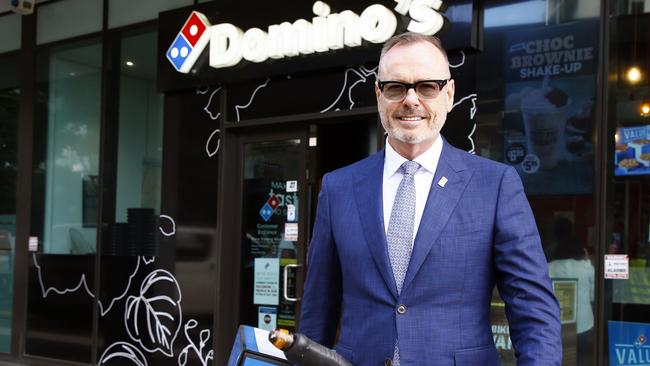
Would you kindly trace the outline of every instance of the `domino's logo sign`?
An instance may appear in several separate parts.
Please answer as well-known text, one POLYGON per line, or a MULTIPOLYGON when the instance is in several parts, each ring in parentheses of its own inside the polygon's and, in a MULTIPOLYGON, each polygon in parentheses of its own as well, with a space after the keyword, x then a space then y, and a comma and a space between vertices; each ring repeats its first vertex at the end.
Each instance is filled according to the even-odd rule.
POLYGON ((193 11, 188 18, 165 55, 177 71, 184 73, 188 73, 209 42, 209 28, 211 25, 206 17, 197 11, 193 11))
POLYGON ((374 4, 367 7, 359 14, 349 10, 334 14, 329 5, 320 0, 313 2, 311 22, 304 18, 270 25, 264 30, 255 26, 245 31, 233 24, 227 23, 211 25, 203 14, 193 11, 174 40, 166 55, 167 58, 177 71, 188 74, 206 46, 210 43, 209 65, 215 69, 232 67, 244 60, 255 63, 262 63, 269 59, 280 59, 333 51, 346 47, 360 47, 364 41, 379 44, 384 42, 394 35, 398 24, 396 13, 411 18, 406 30, 427 35, 437 34, 444 26, 444 17, 437 11, 442 9, 443 4, 442 0, 394 0, 397 4, 393 11, 381 4, 374 4))

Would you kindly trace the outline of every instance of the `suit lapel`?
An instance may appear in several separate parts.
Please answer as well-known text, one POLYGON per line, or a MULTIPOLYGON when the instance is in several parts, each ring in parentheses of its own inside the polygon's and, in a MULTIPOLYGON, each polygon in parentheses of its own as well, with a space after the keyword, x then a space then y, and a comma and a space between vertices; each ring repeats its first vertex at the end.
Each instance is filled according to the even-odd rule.
POLYGON ((447 223, 459 200, 473 172, 467 169, 464 159, 460 152, 443 140, 444 144, 440 158, 417 233, 409 265, 403 285, 402 292, 406 291, 447 223), (439 183, 443 176, 447 181, 442 187, 439 183))
POLYGON ((360 169, 356 172, 354 190, 359 213, 359 216, 368 247, 381 275, 387 286, 396 297, 397 290, 389 260, 387 250, 387 245, 383 220, 383 201, 382 192, 384 153, 383 149, 369 159, 369 162, 365 169, 360 169))

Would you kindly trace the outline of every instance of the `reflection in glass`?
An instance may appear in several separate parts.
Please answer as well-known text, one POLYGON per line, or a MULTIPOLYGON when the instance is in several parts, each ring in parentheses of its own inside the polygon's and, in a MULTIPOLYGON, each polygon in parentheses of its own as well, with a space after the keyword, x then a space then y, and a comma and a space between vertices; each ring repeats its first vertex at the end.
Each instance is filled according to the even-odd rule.
MULTIPOLYGON (((120 66, 117 139, 117 170, 114 177, 105 177, 109 181, 116 183, 114 222, 109 223, 110 231, 108 239, 102 246, 103 255, 142 255, 153 256, 157 254, 157 237, 156 218, 160 211, 162 142, 162 95, 156 92, 156 70, 155 57, 157 32, 147 33, 127 36, 122 39, 120 53, 120 66)), ((113 138, 108 144, 116 144, 113 138)))
POLYGON ((162 142, 162 95, 156 91, 156 61, 157 32, 146 29, 123 33, 119 43, 111 44, 120 48, 112 51, 118 56, 113 59, 112 69, 119 70, 119 74, 107 84, 112 89, 107 93, 115 98, 108 102, 117 121, 106 128, 104 158, 107 162, 103 179, 104 186, 109 188, 104 193, 104 207, 102 241, 99 332, 102 340, 97 354, 109 357, 119 354, 120 348, 113 346, 116 342, 126 339, 131 335, 141 340, 144 348, 156 352, 171 353, 179 314, 172 305, 181 294, 172 274, 158 271, 158 252, 159 235, 157 222, 160 211, 162 142), (150 338, 147 332, 139 332, 149 327, 143 320, 149 317, 151 329, 166 327, 173 334, 160 334, 157 341, 150 338), (128 313, 129 321, 122 320, 128 313), (147 306, 143 303, 150 300, 147 306))
POLYGON ((555 241, 556 246, 553 255, 554 259, 549 263, 549 274, 554 283, 554 289, 561 306, 561 318, 564 323, 575 323, 577 338, 577 365, 589 365, 593 363, 584 360, 589 356, 589 351, 593 344, 593 333, 594 319, 592 305, 594 298, 595 270, 590 260, 589 254, 574 230, 572 221, 565 217, 560 216, 555 219, 554 227, 555 241), (562 282, 566 285, 563 293, 558 290, 557 284, 562 282), (566 287, 569 283, 572 287, 566 287))
POLYGON ((96 207, 96 188, 99 165, 101 46, 97 44, 90 44, 79 47, 54 49, 50 54, 46 70, 38 70, 47 72, 46 82, 40 83, 39 91, 45 93, 47 100, 47 108, 44 116, 44 127, 47 132, 44 144, 46 148, 43 164, 36 168, 44 167, 45 181, 44 220, 41 247, 43 253, 52 254, 91 254, 95 252, 96 236, 96 220, 93 212, 96 207))
POLYGON ((94 292, 94 259, 97 221, 95 212, 97 196, 97 178, 99 171, 99 157, 101 74, 101 45, 95 39, 44 50, 38 57, 37 84, 37 105, 35 126, 32 223, 32 235, 39 237, 39 252, 30 256, 26 343, 26 354, 90 363, 93 300, 94 292))
POLYGON ((2 57, 0 61, 0 353, 10 352, 11 340, 14 260, 16 228, 16 195, 17 131, 19 116, 20 90, 18 86, 19 65, 17 57, 2 57))
MULTIPOLYGON (((600 2, 587 0, 572 1, 550 0, 545 1, 523 0, 504 3, 486 4, 484 41, 491 46, 476 56, 477 91, 479 104, 475 140, 477 153, 512 166, 520 175, 538 226, 542 243, 555 281, 554 290, 561 303, 563 317, 562 334, 564 365, 591 365, 595 347, 590 336, 593 325, 592 295, 595 270, 592 265, 595 253, 596 233, 594 202, 594 162, 595 104, 597 87, 600 2), (558 223, 565 228, 558 231, 558 223)), ((515 365, 515 358, 503 304, 496 292, 493 298, 491 320, 495 344, 503 365, 515 365)), ((453 72, 463 72, 462 67, 453 72)))
POLYGON ((113 69, 119 71, 108 87, 116 123, 106 129, 104 161, 110 164, 103 178, 104 187, 111 187, 104 191, 101 273, 101 280, 98 355, 119 357, 123 349, 119 344, 126 339, 138 338, 133 347, 142 352, 150 365, 177 365, 182 358, 188 364, 210 364, 206 360, 211 357, 215 283, 214 243, 217 201, 217 160, 205 156, 206 139, 215 128, 215 123, 204 110, 206 96, 193 91, 167 96, 168 123, 165 127, 171 142, 165 148, 166 170, 169 175, 165 193, 161 179, 163 152, 163 97, 156 91, 157 32, 150 27, 122 32, 118 42, 113 43, 113 69), (170 331, 158 334, 147 332, 149 326, 170 331))
MULTIPOLYGON (((645 1, 612 1, 610 21, 610 53, 609 62, 610 85, 609 94, 610 104, 608 120, 610 131, 617 131, 608 141, 608 150, 613 157, 607 173, 609 185, 606 211, 609 213, 606 255, 627 255, 627 279, 605 279, 605 291, 605 364, 618 365, 647 362, 649 345, 646 337, 650 336, 650 230, 650 122, 645 108, 650 98, 650 81, 647 76, 650 65, 650 50, 647 36, 650 31, 650 8, 645 1), (639 69, 639 78, 630 77, 630 71, 635 67, 639 69)), ((606 269, 612 257, 605 262, 606 269)))
POLYGON ((53 2, 46 4, 39 5, 36 9, 37 16, 36 39, 37 44, 42 44, 55 41, 100 31, 102 27, 102 0, 67 0, 59 2, 53 2), (74 14, 74 21, 62 21, 62 19, 67 19, 74 14))
MULTIPOLYGON (((298 223, 300 218, 298 193, 286 189, 287 181, 298 181, 300 165, 300 140, 284 140, 286 141, 263 142, 246 144, 244 148, 244 162, 242 236, 242 246, 241 323, 269 330, 277 326, 288 329, 296 329, 296 303, 284 299, 282 291, 284 285, 281 273, 287 264, 297 264, 297 250, 295 244, 297 240, 298 223), (296 238, 285 237, 287 225, 294 225, 296 238), (264 289, 263 282, 271 283, 264 289)), ((288 297, 295 297, 295 272, 288 271, 288 297)))

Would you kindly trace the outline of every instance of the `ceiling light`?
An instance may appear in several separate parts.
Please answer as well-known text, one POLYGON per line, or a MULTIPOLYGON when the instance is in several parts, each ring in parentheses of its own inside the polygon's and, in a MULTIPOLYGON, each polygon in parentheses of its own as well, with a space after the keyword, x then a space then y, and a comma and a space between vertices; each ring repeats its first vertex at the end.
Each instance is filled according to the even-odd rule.
POLYGON ((640 115, 646 117, 650 115, 650 103, 646 102, 645 102, 641 104, 640 109, 640 115))
POLYGON ((636 66, 632 66, 627 70, 626 75, 627 80, 631 83, 634 84, 638 83, 641 79, 642 77, 641 70, 636 66))

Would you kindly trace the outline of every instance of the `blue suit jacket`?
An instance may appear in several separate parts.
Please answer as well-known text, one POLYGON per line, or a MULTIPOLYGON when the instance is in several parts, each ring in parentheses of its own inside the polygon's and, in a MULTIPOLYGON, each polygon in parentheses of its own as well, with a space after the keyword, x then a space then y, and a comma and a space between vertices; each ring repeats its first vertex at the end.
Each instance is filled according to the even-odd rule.
POLYGON ((300 331, 316 341, 330 347, 334 346, 337 327, 340 321, 340 334, 335 349, 355 366, 380 365, 392 358, 395 342, 398 338, 402 365, 499 365, 498 355, 493 342, 489 318, 492 289, 496 284, 505 303, 512 341, 520 365, 560 365, 562 356, 558 303, 552 292, 546 264, 535 222, 518 175, 511 167, 466 153, 445 143, 417 234, 402 291, 398 295, 388 255, 383 218, 382 190, 384 151, 326 175, 323 179, 313 236, 308 253, 307 276, 301 311, 300 331), (437 183, 443 177, 449 180, 443 188, 437 183), (400 304, 407 308, 403 315, 396 311, 400 304))

